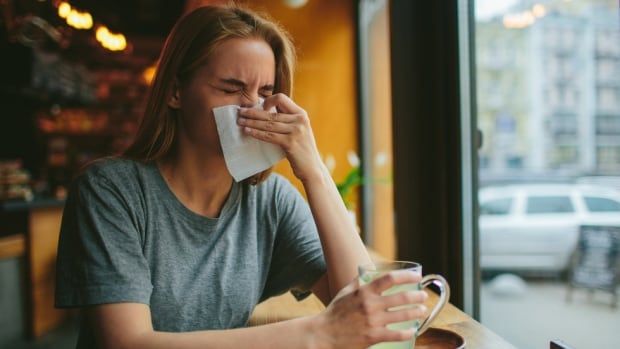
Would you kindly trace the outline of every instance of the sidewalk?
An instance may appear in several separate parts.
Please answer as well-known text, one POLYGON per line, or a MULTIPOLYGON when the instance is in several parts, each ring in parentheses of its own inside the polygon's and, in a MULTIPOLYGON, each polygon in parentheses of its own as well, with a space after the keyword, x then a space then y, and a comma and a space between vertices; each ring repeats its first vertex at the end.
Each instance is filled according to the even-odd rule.
POLYGON ((610 307, 612 298, 610 294, 596 291, 591 298, 587 290, 577 289, 573 292, 573 299, 571 303, 566 302, 566 286, 558 281, 525 281, 527 286, 525 293, 512 295, 499 293, 491 282, 484 282, 481 287, 481 322, 520 349, 548 349, 550 340, 560 339, 577 349, 606 348, 620 348, 620 303, 616 309, 610 307))

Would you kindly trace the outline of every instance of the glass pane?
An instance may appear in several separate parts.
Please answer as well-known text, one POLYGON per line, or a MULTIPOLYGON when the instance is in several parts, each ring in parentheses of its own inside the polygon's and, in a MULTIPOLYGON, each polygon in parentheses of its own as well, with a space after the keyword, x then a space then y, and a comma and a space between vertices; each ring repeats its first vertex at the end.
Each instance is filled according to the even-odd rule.
POLYGON ((585 197, 584 199, 588 210, 591 212, 620 212, 620 202, 610 199, 605 198, 589 197, 585 197))
POLYGON ((574 209, 569 197, 544 197, 529 197, 527 201, 527 207, 526 212, 529 214, 560 213, 574 212, 574 209))
POLYGON ((479 194, 508 192, 516 193, 511 204, 499 201, 506 197, 480 195, 479 243, 482 277, 480 288, 480 321, 519 348, 548 348, 550 340, 559 338, 575 348, 620 348, 620 301, 613 294, 618 292, 620 265, 616 251, 620 249, 620 236, 609 238, 605 248, 587 249, 586 238, 600 239, 620 234, 620 87, 620 18, 617 0, 475 0, 475 69, 477 114, 476 119, 484 140, 479 152, 479 194), (584 325, 594 320, 597 326, 584 325))

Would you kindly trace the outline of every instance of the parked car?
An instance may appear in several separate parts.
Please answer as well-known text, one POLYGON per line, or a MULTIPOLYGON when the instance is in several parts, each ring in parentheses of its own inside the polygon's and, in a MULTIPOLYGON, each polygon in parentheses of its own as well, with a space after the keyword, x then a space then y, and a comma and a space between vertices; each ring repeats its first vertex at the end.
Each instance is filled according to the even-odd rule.
POLYGON ((480 214, 479 222, 480 232, 480 260, 482 272, 494 271, 533 272, 539 274, 560 273, 566 270, 571 256, 576 246, 580 225, 620 226, 620 193, 610 188, 575 184, 522 184, 482 188, 479 192, 480 214))

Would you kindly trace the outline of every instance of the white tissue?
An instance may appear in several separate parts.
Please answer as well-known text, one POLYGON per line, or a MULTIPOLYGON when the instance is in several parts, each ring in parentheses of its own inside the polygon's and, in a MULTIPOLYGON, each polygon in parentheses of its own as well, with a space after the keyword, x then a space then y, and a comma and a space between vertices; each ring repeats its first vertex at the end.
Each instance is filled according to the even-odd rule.
MULTIPOLYGON (((251 176, 261 172, 271 167, 286 156, 279 146, 259 140, 247 135, 242 132, 242 127, 237 124, 239 105, 228 105, 219 107, 213 109, 213 111, 226 165, 231 174, 237 183, 251 176)), ((254 108, 262 110, 263 99, 254 108)))

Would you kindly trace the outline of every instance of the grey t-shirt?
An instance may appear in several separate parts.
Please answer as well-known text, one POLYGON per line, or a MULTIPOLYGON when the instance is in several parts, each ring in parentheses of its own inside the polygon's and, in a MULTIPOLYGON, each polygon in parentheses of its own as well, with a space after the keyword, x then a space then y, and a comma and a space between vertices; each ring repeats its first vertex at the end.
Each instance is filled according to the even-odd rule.
MULTIPOLYGON (((108 303, 133 302, 149 304, 154 330, 176 332, 211 329, 225 329, 245 326, 256 304, 272 296, 291 290, 299 298, 306 296, 310 287, 326 270, 320 240, 308 205, 295 188, 283 177, 273 174, 263 183, 256 186, 234 183, 219 217, 214 219, 196 214, 183 205, 170 190, 155 164, 115 158, 103 160, 92 165, 74 181, 67 200, 62 223, 57 262, 56 307, 79 307, 108 303)), ((95 348, 91 329, 86 324, 81 328, 78 348, 95 348)))

